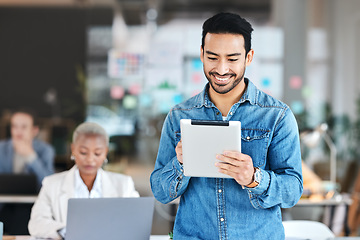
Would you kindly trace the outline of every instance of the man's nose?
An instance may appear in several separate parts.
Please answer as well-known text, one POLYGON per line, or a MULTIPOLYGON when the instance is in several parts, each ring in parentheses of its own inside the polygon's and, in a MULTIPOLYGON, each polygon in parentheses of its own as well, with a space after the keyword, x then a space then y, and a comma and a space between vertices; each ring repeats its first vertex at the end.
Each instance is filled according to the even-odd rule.
POLYGON ((229 67, 227 62, 223 60, 221 61, 219 61, 217 65, 217 72, 221 75, 225 74, 229 72, 229 67))

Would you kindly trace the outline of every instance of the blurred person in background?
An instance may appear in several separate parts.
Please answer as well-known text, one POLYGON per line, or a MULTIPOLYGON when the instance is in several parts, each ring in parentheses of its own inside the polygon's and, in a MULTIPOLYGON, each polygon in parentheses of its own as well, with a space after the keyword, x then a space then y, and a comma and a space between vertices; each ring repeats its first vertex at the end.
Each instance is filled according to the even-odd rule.
POLYGON ((87 198, 132 197, 139 197, 139 193, 135 189, 134 183, 131 177, 122 174, 105 171, 101 168, 107 160, 109 141, 109 137, 103 128, 99 124, 87 122, 79 125, 75 130, 73 134, 73 141, 71 145, 71 159, 75 161, 75 165, 70 170, 47 177, 43 181, 42 188, 36 201, 32 209, 31 216, 28 226, 29 231, 32 236, 42 238, 56 238, 64 237, 66 233, 67 205, 70 198, 87 198))
POLYGON ((16 173, 14 174, 22 173, 33 174, 37 176, 39 188, 44 177, 54 173, 54 160, 55 152, 52 146, 36 138, 39 132, 39 128, 37 125, 35 114, 32 110, 22 109, 13 113, 10 120, 11 138, 7 140, 0 141, 0 173, 16 173))
MULTIPOLYGON (((201 93, 172 108, 164 121, 155 167, 150 179, 153 193, 157 200, 165 204, 181 197, 174 225, 173 239, 266 239, 279 240, 285 238, 282 222, 281 208, 289 208, 295 205, 302 195, 302 176, 299 134, 296 119, 288 106, 261 91, 248 79, 244 77, 246 67, 252 62, 254 51, 251 47, 251 34, 253 30, 250 23, 236 14, 228 13, 219 13, 205 21, 203 25, 202 42, 200 58, 203 64, 204 73, 209 82, 201 93), (190 177, 184 175, 180 123, 180 119, 214 120, 219 121, 241 121, 241 152, 229 151, 219 152, 217 156, 218 162, 214 163, 221 173, 228 175, 232 178, 218 178, 190 177)), ((215 142, 223 139, 214 139, 215 142)))

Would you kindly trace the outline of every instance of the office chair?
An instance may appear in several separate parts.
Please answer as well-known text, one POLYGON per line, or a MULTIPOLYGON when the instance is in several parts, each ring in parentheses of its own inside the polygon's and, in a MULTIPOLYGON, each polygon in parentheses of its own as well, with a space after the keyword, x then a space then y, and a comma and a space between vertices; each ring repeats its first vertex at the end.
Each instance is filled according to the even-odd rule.
POLYGON ((314 240, 324 240, 331 239, 335 237, 334 233, 324 224, 320 222, 305 220, 293 220, 289 221, 283 221, 283 225, 285 230, 285 237, 288 238, 314 240))

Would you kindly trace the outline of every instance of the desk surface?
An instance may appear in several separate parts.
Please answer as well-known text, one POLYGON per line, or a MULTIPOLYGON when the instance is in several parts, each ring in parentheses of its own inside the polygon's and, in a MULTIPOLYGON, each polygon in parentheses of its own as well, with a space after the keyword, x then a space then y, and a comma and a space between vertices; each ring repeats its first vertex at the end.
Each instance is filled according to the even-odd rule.
MULTIPOLYGON (((4 235, 3 240, 36 240, 36 238, 33 238, 29 236, 5 236, 4 235)), ((169 240, 169 236, 167 235, 152 235, 149 240, 169 240)), ((360 237, 336 237, 332 239, 329 240, 360 240, 360 237)), ((285 240, 296 240, 293 238, 285 238, 285 240)), ((295 239, 298 240, 303 240, 301 239, 295 239)))
POLYGON ((352 200, 350 197, 346 196, 340 196, 330 199, 317 200, 307 199, 300 199, 296 205, 297 206, 327 206, 346 205, 350 205, 352 204, 352 200))
MULTIPOLYGON (((353 200, 349 197, 345 196, 341 196, 338 198, 330 199, 318 200, 304 199, 300 199, 296 206, 315 206, 313 205, 322 206, 345 205, 351 205, 352 201, 353 200)), ((34 203, 37 198, 37 195, 0 195, 0 203, 34 203)), ((172 202, 176 204, 180 203, 177 201, 172 202)))
MULTIPOLYGON (((3 240, 37 240, 38 238, 31 237, 29 236, 5 236, 4 235, 3 240)), ((169 240, 169 236, 167 235, 152 235, 151 237, 150 235, 150 240, 169 240)))
POLYGON ((37 195, 0 195, 0 203, 34 203, 37 198, 37 195))

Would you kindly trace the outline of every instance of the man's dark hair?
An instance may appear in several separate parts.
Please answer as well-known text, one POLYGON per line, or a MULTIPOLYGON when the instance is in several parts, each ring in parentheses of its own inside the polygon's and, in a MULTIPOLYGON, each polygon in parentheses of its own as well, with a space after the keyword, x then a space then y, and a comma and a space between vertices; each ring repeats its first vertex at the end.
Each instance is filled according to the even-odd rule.
POLYGON ((220 34, 226 33, 233 34, 241 34, 244 38, 246 55, 250 51, 251 47, 251 34, 253 30, 252 26, 248 21, 236 14, 230 13, 218 13, 204 22, 202 30, 202 47, 204 50, 204 43, 205 37, 207 33, 220 34))
POLYGON ((11 115, 13 116, 14 114, 19 113, 24 113, 31 116, 31 117, 33 121, 33 126, 37 126, 39 125, 38 118, 36 111, 35 112, 32 108, 24 107, 20 107, 22 108, 18 108, 13 111, 11 115))

